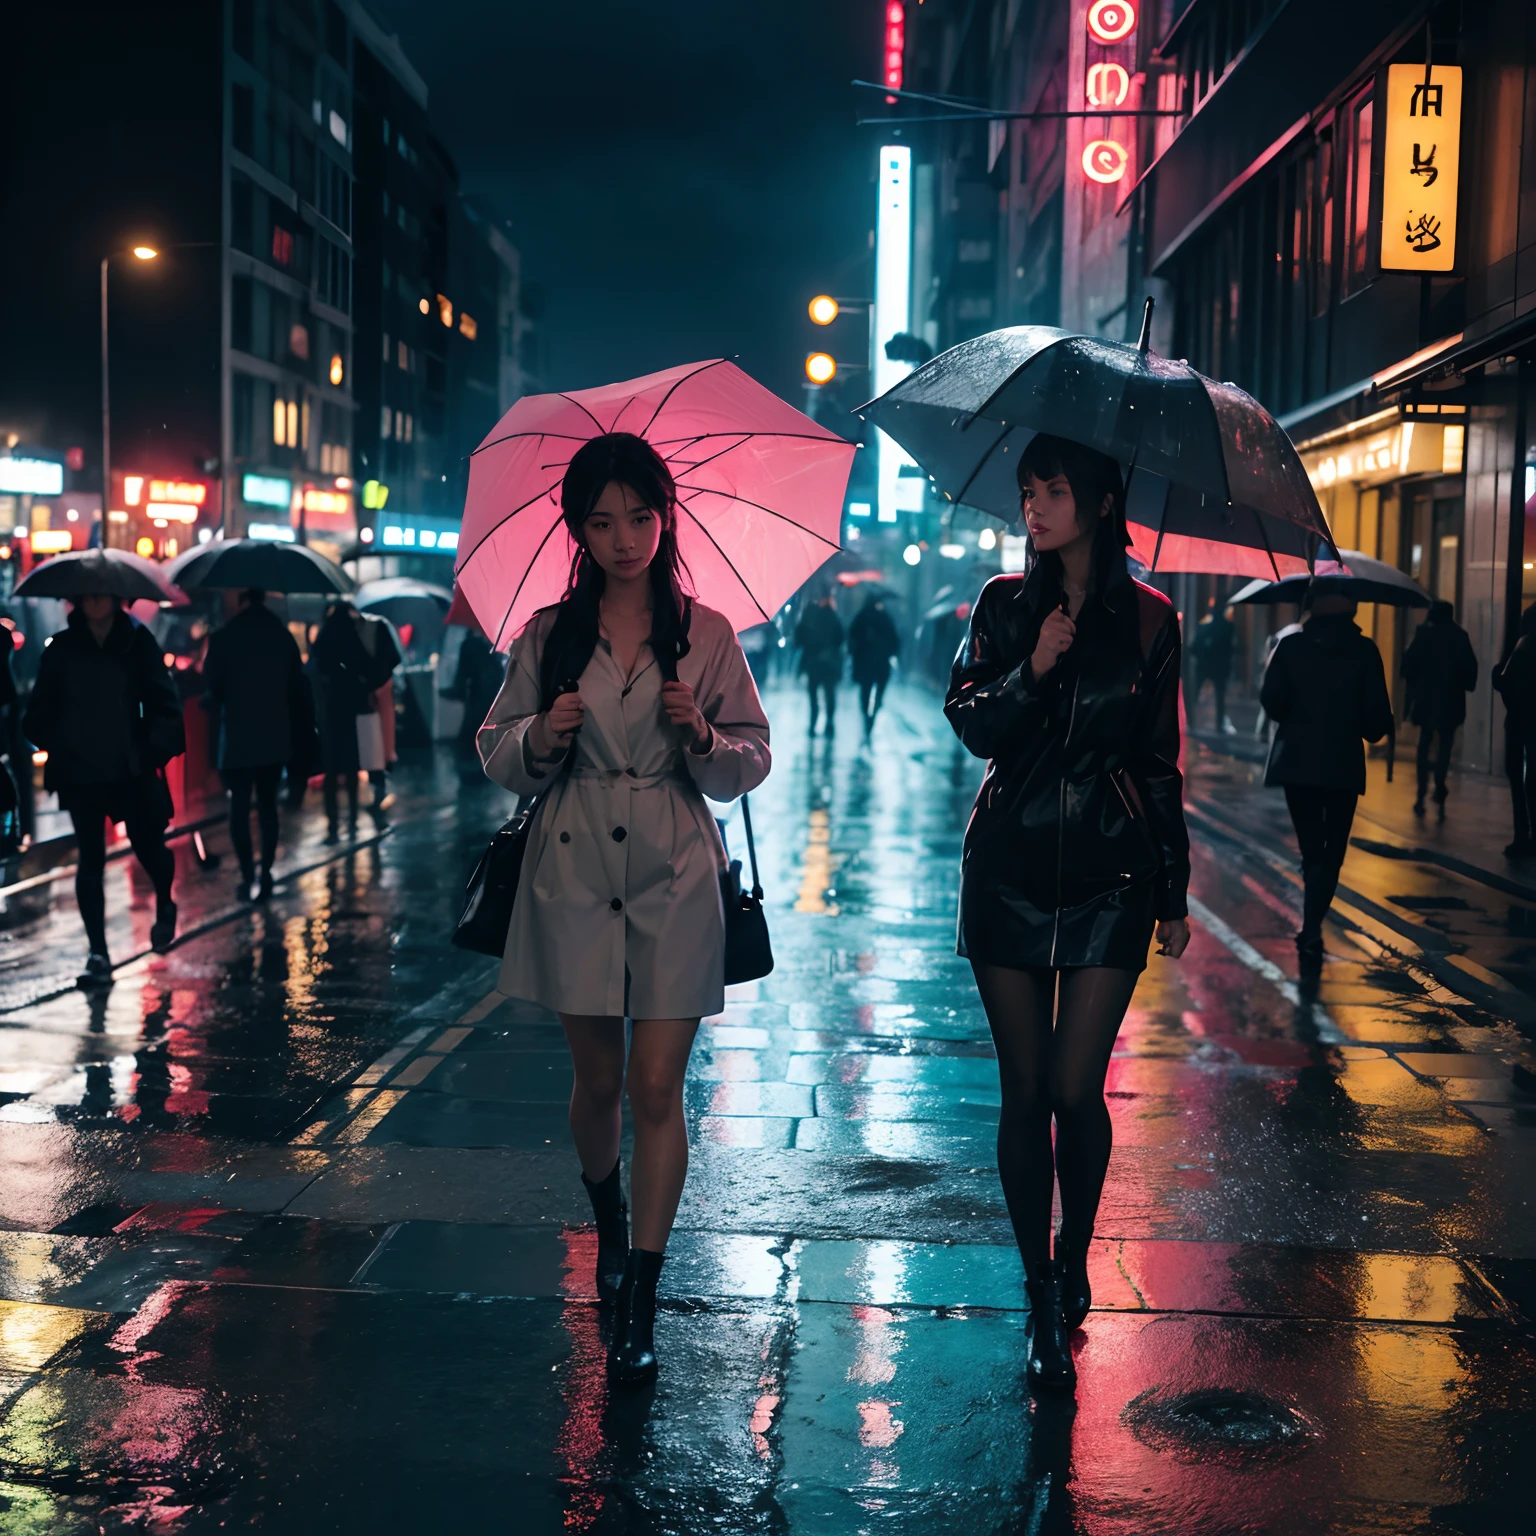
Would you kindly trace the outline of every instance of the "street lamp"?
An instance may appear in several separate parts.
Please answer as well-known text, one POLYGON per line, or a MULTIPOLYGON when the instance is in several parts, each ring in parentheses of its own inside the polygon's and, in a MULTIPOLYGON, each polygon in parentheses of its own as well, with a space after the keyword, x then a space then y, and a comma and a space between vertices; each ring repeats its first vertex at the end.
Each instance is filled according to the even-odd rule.
POLYGON ((808 309, 810 319, 819 326, 829 325, 838 317, 840 306, 837 300, 830 295, 822 294, 814 297, 810 302, 808 309))
POLYGON ((125 252, 111 253, 100 260, 100 325, 102 412, 102 542, 104 547, 110 546, 110 403, 108 305, 108 281, 109 263, 114 257, 130 254, 140 262, 156 260, 160 252, 150 245, 140 244, 125 252))
MULTIPOLYGON (((102 398, 102 453, 103 461, 102 484, 102 541, 104 546, 110 546, 110 404, 108 326, 108 278, 109 262, 129 255, 143 263, 155 261, 166 251, 213 248, 221 243, 216 241, 175 242, 159 248, 143 243, 104 256, 100 262, 100 323, 102 398)), ((227 493, 223 498, 227 513, 227 493)))
POLYGON ((805 363, 805 373, 810 382, 818 386, 827 384, 835 377, 838 365, 833 357, 823 352, 816 352, 807 356, 805 363))

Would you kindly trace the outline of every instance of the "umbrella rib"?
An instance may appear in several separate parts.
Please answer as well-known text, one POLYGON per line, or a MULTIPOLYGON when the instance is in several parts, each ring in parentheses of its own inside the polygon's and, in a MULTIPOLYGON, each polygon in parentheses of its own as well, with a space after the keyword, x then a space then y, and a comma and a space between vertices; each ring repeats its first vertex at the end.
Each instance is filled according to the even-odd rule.
POLYGON ((656 406, 646 426, 638 435, 645 437, 675 392, 684 384, 708 370, 725 363, 728 359, 718 358, 702 364, 676 381, 667 390, 656 406))
POLYGON ((570 395, 563 392, 557 392, 559 398, 563 399, 572 404, 585 413, 598 429, 598 434, 603 435, 607 430, 603 424, 587 406, 570 395))
POLYGON ((540 555, 557 528, 562 526, 562 520, 556 520, 546 532, 531 556, 512 596, 503 619, 498 627, 496 638, 493 644, 493 650, 499 650, 501 639, 523 588, 532 572, 540 555))
POLYGON ((725 562, 754 606, 761 615, 764 622, 769 622, 771 617, 765 610, 733 562, 706 527, 685 504, 683 511, 695 524, 725 562))
MULTIPOLYGON (((709 488, 691 486, 678 481, 678 488, 690 491, 693 496, 711 494, 763 511, 827 545, 836 552, 843 547, 835 541, 828 539, 790 517, 771 508, 731 492, 709 488)), ((694 522, 699 521, 695 515, 694 522)))
POLYGON ((532 437, 542 438, 547 437, 585 443, 588 439, 572 434, 538 431, 525 431, 506 434, 506 436, 486 441, 471 451, 470 457, 488 449, 509 441, 532 437))
POLYGON ((721 437, 778 438, 815 441, 851 447, 856 446, 848 440, 832 432, 818 433, 792 432, 752 428, 733 432, 714 432, 694 434, 675 438, 651 438, 647 440, 657 447, 675 443, 690 444, 709 439, 721 437))
POLYGON ((543 491, 517 507, 496 521, 477 542, 475 546, 464 552, 455 564, 455 572, 463 570, 478 551, 499 529, 523 511, 528 509, 548 496, 560 482, 556 481, 545 487, 543 491))
POLYGON ((1049 342, 1012 370, 986 400, 974 411, 961 429, 966 432, 996 401, 1007 388, 1046 351, 1069 337, 1063 336, 1049 342))
POLYGON ((963 503, 965 495, 999 445, 1011 434, 1014 429, 1003 423, 1003 430, 980 458, 954 499, 956 505, 963 503))

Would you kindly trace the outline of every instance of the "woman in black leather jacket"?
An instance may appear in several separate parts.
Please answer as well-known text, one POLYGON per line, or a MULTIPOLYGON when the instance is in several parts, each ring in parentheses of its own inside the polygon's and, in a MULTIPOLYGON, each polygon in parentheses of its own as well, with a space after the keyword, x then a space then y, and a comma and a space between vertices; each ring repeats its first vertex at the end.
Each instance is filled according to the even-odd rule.
POLYGON ((1030 544, 1025 574, 994 577, 980 595, 951 677, 945 713, 966 748, 989 762, 964 842, 958 951, 970 959, 997 1048, 1002 1096, 997 1160, 1031 1303, 1030 1377, 1040 1386, 1069 1386, 1075 1378, 1067 1334, 1082 1322, 1090 1303, 1086 1257, 1113 1140, 1103 1086, 1111 1051, 1156 927, 1161 953, 1179 956, 1189 941, 1185 899, 1189 868, 1179 757, 1180 640, 1176 615, 1165 597, 1131 579, 1127 570, 1123 482, 1114 461, 1067 439, 1036 436, 1021 457, 1018 474, 1030 544), (1053 1177, 1060 1187, 1063 1217, 1052 1263, 1049 1243, 1053 1177))

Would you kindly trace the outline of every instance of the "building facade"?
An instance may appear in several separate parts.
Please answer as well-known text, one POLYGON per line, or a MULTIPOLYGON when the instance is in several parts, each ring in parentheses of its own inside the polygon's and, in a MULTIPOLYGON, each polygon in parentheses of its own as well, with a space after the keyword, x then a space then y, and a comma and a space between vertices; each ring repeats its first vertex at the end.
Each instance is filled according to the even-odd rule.
MULTIPOLYGON (((144 10, 66 4, 23 16, 24 51, 42 61, 72 57, 70 37, 89 26, 98 45, 85 54, 68 132, 60 131, 50 68, 21 73, 4 107, 16 172, 6 192, 10 221, 50 230, 50 241, 13 242, 0 257, 0 439, 68 466, 58 506, 99 519, 103 450, 97 267, 107 259, 112 466, 105 521, 71 530, 77 545, 94 538, 164 558, 216 533, 308 541, 335 555, 392 549, 446 575, 462 507, 468 452, 525 384, 525 370, 506 364, 528 340, 517 254, 502 226, 464 203, 451 157, 432 137, 426 87, 398 46, 355 0, 175 0, 144 10)), ((11 517, 55 516, 18 503, 11 517)))
MULTIPOLYGON (((1497 711, 1488 680, 1536 586, 1536 539, 1526 533, 1536 465, 1528 416, 1536 304, 1536 13, 1516 0, 1404 5, 1398 0, 1357 0, 1345 8, 1318 0, 930 0, 906 7, 906 86, 930 99, 901 102, 896 136, 910 145, 931 206, 915 210, 914 265, 930 273, 914 290, 912 325, 940 348, 998 326, 1037 322, 1134 341, 1146 296, 1156 300, 1153 348, 1248 389, 1280 419, 1296 442, 1339 544, 1392 562, 1457 607, 1483 665, 1460 750, 1466 767, 1495 768, 1497 711)), ((1381 645, 1392 677, 1415 619, 1395 609, 1364 609, 1360 621, 1381 645)), ((1169 583, 1188 617, 1219 601, 1232 582, 1189 576, 1169 583)), ((1254 680, 1270 615, 1243 617, 1245 669, 1254 680)))

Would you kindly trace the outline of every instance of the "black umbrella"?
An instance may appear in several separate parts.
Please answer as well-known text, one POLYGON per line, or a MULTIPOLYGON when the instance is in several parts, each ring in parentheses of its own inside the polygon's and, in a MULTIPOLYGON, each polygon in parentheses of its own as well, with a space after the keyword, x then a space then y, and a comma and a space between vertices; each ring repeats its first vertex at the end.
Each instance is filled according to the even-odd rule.
POLYGON ((1254 580, 1228 599, 1230 604, 1273 605, 1302 602, 1310 587, 1316 595, 1331 594, 1345 595, 1359 602, 1369 602, 1401 607, 1430 607, 1432 596, 1410 577, 1395 567, 1347 548, 1339 552, 1342 562, 1318 560, 1314 576, 1296 575, 1278 581, 1254 580))
POLYGON ((14 590, 17 597, 75 599, 92 594, 112 594, 129 603, 144 598, 156 602, 185 602, 168 580, 168 572, 151 562, 126 551, 109 548, 65 553, 52 557, 29 573, 14 590))
POLYGON ((211 588, 257 589, 288 594, 302 593, 343 594, 352 591, 353 582, 336 564, 306 546, 245 538, 236 540, 216 540, 180 555, 167 569, 170 578, 187 592, 211 588))
POLYGON ((948 499, 1011 521, 1018 517, 1017 456, 1037 432, 1056 435, 1093 447, 1131 469, 1127 509, 1139 551, 1154 568, 1254 574, 1306 568, 1320 548, 1332 548, 1331 534, 1295 449, 1282 429, 1259 403, 1234 385, 1212 381, 1188 366, 1147 350, 1150 301, 1139 347, 1041 326, 1020 326, 992 332, 948 349, 858 412, 889 435, 914 458, 948 499))

